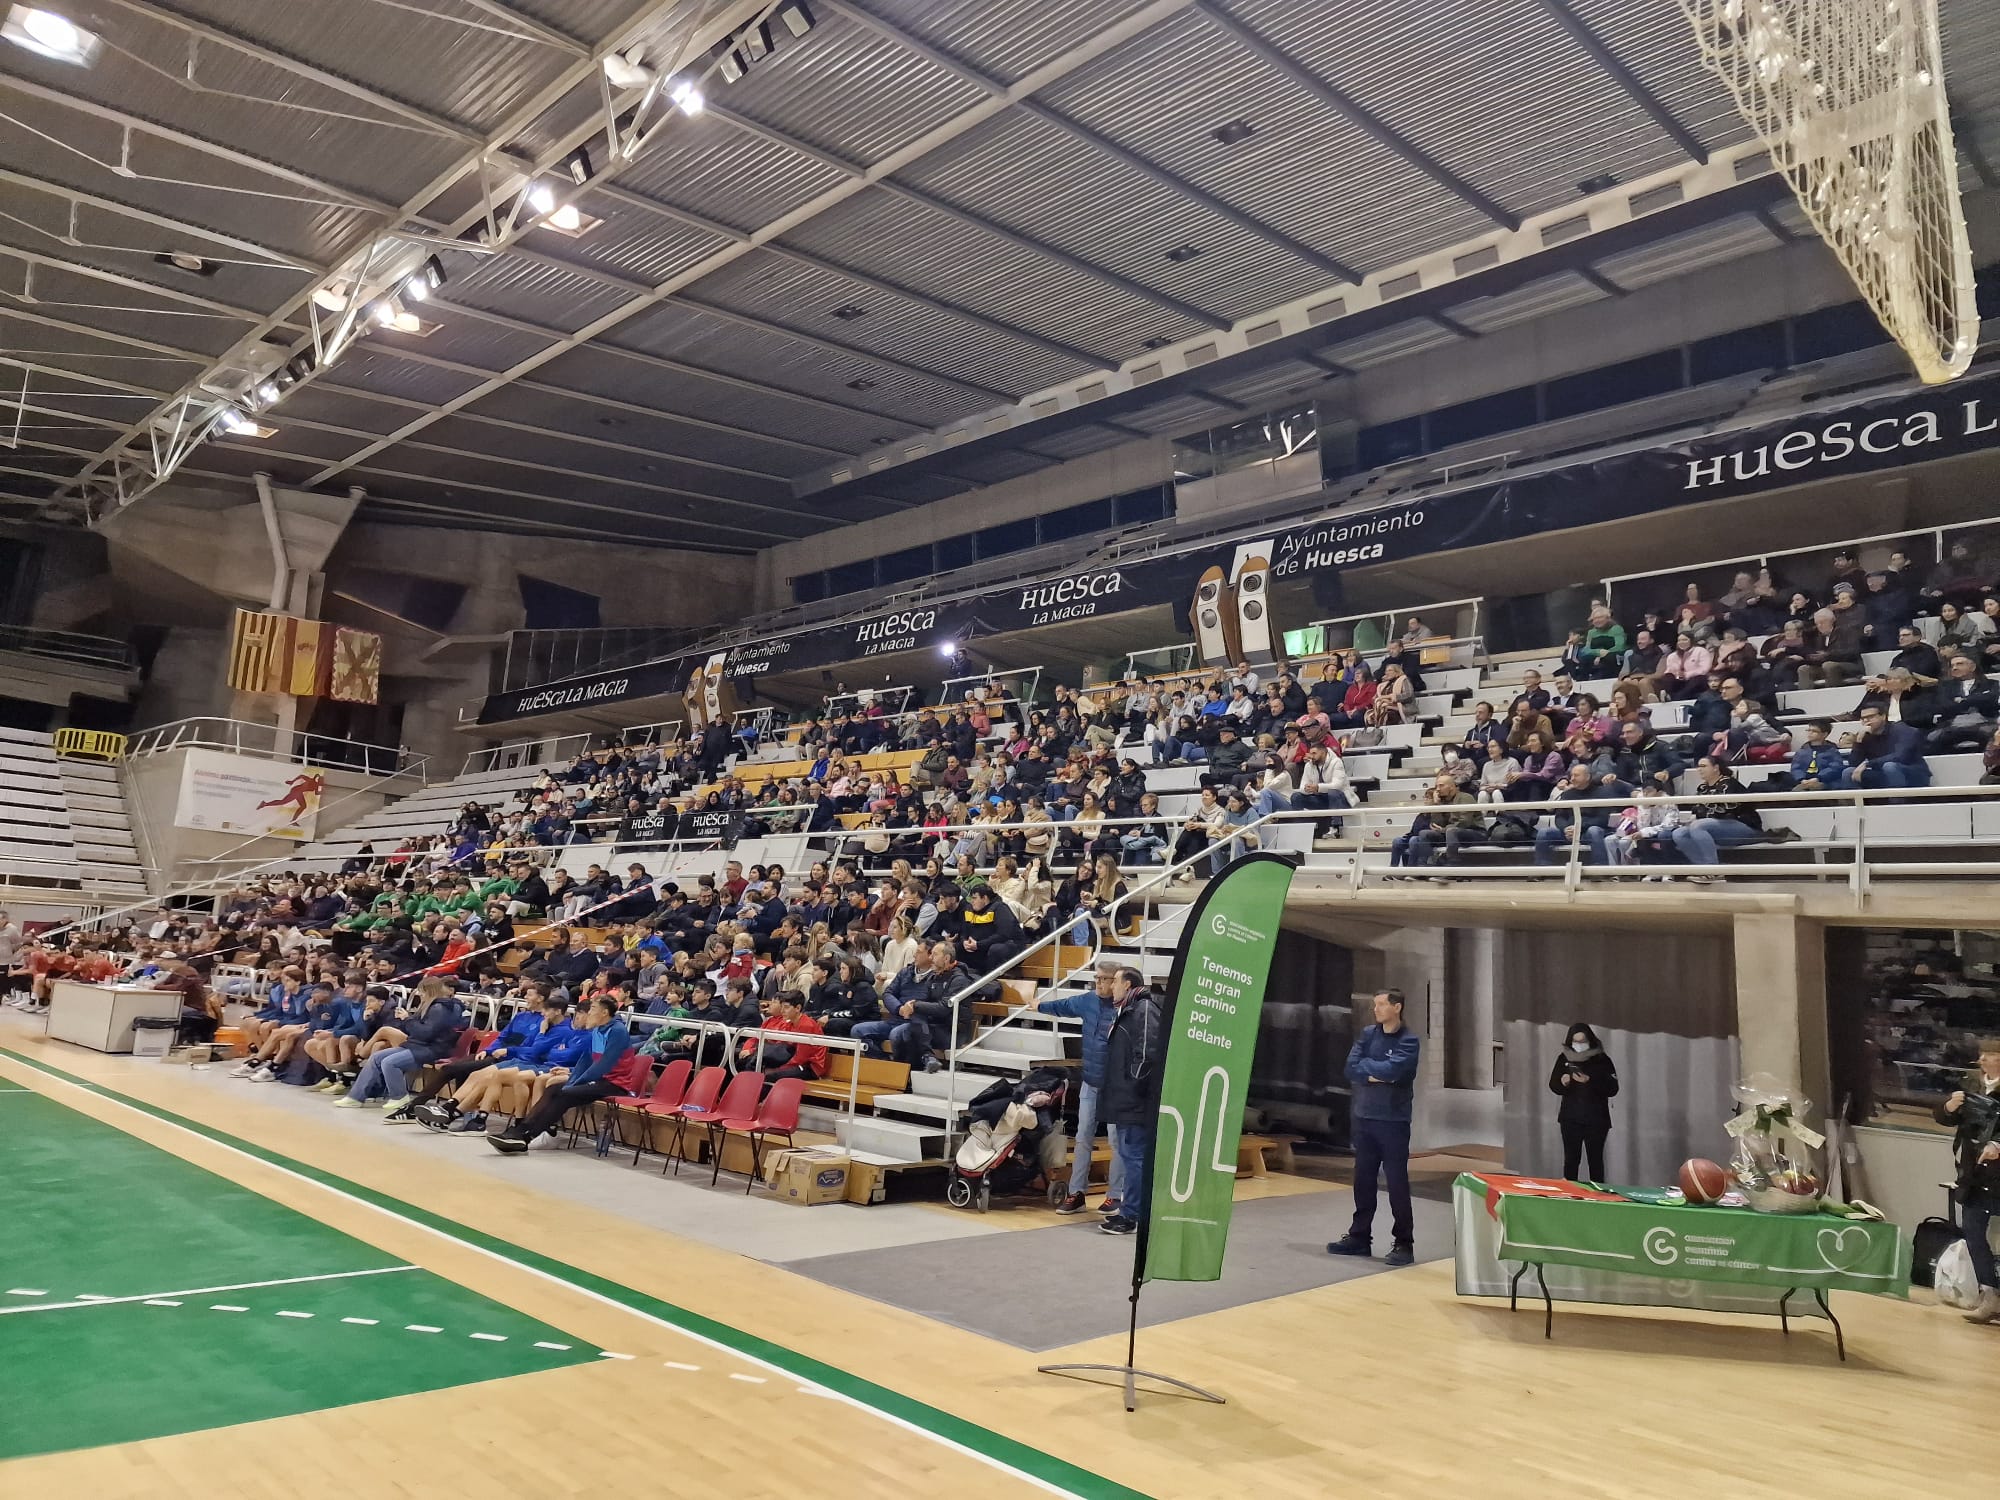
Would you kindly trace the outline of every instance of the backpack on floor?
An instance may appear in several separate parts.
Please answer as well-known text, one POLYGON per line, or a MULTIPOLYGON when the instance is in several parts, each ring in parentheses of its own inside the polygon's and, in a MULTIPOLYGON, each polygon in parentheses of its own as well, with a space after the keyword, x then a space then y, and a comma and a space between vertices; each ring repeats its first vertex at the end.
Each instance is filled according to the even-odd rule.
POLYGON ((1936 1268, 1942 1256, 1952 1245, 1962 1243, 1961 1231, 1949 1218, 1930 1216, 1921 1221, 1914 1232, 1911 1271, 1912 1286, 1934 1287, 1936 1268))

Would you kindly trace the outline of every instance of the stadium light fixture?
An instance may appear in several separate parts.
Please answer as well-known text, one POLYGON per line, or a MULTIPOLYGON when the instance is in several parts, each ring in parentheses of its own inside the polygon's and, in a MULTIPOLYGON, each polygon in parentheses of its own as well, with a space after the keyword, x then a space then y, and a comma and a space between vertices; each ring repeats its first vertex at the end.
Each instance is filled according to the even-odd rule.
POLYGON ((806 0, 792 0, 776 13, 776 20, 786 28, 794 38, 803 38, 816 24, 816 19, 806 0))
POLYGON ((72 65, 90 66, 102 45, 99 37, 56 12, 41 8, 16 4, 9 7, 5 22, 0 24, 0 37, 39 55, 72 65))
POLYGON ((685 115, 692 116, 700 114, 705 106, 705 99, 701 90, 693 82, 684 80, 675 84, 670 93, 671 102, 685 115))

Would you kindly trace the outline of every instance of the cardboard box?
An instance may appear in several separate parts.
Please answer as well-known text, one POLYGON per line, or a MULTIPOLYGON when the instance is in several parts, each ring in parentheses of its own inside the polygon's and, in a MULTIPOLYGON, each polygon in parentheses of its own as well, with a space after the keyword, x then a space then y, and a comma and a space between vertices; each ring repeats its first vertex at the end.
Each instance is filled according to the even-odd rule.
POLYGON ((843 1201, 846 1195, 851 1160, 845 1152, 834 1147, 778 1149, 764 1160, 763 1175, 778 1201, 804 1206, 843 1201))

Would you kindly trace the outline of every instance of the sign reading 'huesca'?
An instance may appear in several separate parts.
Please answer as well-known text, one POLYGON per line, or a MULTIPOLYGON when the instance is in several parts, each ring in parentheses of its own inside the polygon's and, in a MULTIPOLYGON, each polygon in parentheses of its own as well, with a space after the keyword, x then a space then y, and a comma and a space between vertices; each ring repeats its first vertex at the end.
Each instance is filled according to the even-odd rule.
POLYGON ((1875 416, 1834 420, 1815 427, 1796 427, 1770 442, 1685 461, 1687 489, 1728 488, 1825 464, 1845 465, 1859 453, 1882 456, 1906 454, 1902 461, 1919 462, 1925 454, 1905 452, 1937 444, 1995 434, 1988 442, 2000 442, 2000 414, 1982 398, 1963 401, 1946 408, 1927 407, 1875 416))

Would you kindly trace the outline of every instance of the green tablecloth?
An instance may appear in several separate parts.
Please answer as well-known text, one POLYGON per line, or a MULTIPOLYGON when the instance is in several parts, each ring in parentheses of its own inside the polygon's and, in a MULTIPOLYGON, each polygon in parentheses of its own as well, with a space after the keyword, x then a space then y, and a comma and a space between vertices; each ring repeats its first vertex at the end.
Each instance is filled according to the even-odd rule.
MULTIPOLYGON (((1895 1225, 1826 1214, 1774 1215, 1743 1208, 1685 1205, 1655 1205, 1598 1198, 1585 1199, 1501 1191, 1493 1201, 1499 1230, 1495 1252, 1501 1261, 1578 1266, 1630 1275, 1799 1289, 1904 1296, 1909 1285, 1910 1242, 1895 1225)), ((1484 1196, 1488 1184, 1470 1174, 1459 1182, 1484 1196)))

